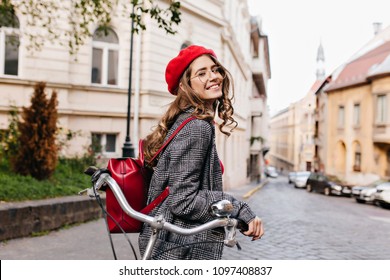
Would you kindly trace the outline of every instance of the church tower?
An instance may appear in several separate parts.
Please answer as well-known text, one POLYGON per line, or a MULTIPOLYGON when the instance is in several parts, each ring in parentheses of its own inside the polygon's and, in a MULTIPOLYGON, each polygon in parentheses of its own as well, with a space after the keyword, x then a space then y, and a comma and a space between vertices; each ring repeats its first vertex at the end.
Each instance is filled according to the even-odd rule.
POLYGON ((323 80, 325 77, 325 59, 323 47, 321 41, 317 52, 317 57, 316 62, 317 60, 317 65, 316 76, 317 80, 323 80))

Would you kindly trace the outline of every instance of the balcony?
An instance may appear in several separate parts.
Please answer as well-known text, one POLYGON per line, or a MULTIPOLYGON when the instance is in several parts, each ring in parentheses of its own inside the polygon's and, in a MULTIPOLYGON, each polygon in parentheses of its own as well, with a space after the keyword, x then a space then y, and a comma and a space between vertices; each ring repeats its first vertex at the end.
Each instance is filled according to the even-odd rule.
POLYGON ((260 94, 260 95, 267 96, 266 89, 266 83, 264 75, 267 73, 266 65, 264 63, 260 58, 253 58, 251 68, 253 77, 253 81, 255 84, 260 94))
POLYGON ((379 144, 379 143, 390 144, 390 125, 388 124, 374 124, 373 129, 373 142, 379 144))
POLYGON ((258 57, 254 57, 256 58, 252 58, 252 62, 251 67, 252 73, 255 75, 259 75, 265 73, 267 73, 267 69, 266 65, 263 60, 258 57))

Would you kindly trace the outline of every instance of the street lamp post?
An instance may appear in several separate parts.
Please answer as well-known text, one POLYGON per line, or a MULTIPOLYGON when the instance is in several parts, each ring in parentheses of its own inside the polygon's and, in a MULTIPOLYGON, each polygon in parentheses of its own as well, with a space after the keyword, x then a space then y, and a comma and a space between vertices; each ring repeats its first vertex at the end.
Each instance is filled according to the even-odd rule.
MULTIPOLYGON (((132 71, 133 49, 133 44, 134 24, 134 20, 132 16, 131 21, 131 27, 130 48, 130 57, 129 72, 129 76, 128 97, 127 117, 126 132, 126 136, 124 144, 122 148, 122 157, 126 158, 127 157, 134 157, 134 148, 131 142, 130 137, 130 125, 131 107, 131 103, 132 81, 132 71)), ((132 13, 134 16, 134 3, 132 9, 132 13)))

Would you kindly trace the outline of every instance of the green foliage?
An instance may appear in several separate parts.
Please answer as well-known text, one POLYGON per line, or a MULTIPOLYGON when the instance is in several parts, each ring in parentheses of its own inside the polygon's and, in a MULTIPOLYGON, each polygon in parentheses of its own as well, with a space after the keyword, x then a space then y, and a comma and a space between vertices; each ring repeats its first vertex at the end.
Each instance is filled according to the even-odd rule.
POLYGON ((8 161, 9 160, 11 156, 16 154, 18 150, 18 143, 19 133, 17 125, 19 116, 17 107, 13 105, 11 105, 11 109, 9 112, 9 125, 7 130, 4 130, 0 131, 0 159, 4 159, 8 161))
POLYGON ((154 0, 148 0, 150 8, 145 8, 146 4, 142 1, 133 0, 132 2, 134 5, 136 12, 129 14, 135 24, 134 32, 138 33, 141 29, 146 31, 146 27, 142 19, 142 14, 150 14, 150 17, 156 21, 159 28, 163 28, 168 34, 174 34, 178 32, 173 29, 174 24, 178 25, 181 21, 180 2, 176 1, 171 1, 170 6, 166 9, 161 9, 160 6, 154 3, 154 0))
POLYGON ((87 188, 91 186, 90 177, 82 173, 90 163, 85 159, 60 159, 57 166, 56 170, 50 179, 40 181, 30 176, 24 176, 13 173, 9 168, 8 162, 4 161, 0 162, 0 201, 14 201, 33 200, 50 198, 73 195, 77 195, 80 190, 87 188))
POLYGON ((58 151, 56 143, 57 123, 57 93, 53 91, 50 99, 46 98, 45 87, 45 83, 41 82, 34 87, 34 93, 31 99, 31 106, 27 108, 24 107, 22 113, 22 121, 18 122, 19 137, 18 142, 19 147, 15 157, 11 158, 12 169, 17 173, 21 175, 30 175, 39 180, 50 178, 54 171, 57 163, 57 157, 58 151))
POLYGON ((181 22, 180 2, 175 0, 169 1, 169 8, 163 9, 157 4, 158 0, 147 0, 143 1, 137 0, 122 1, 118 0, 69 0, 65 1, 51 0, 42 1, 38 0, 21 1, 15 0, 0 0, 0 27, 14 21, 13 15, 17 12, 25 16, 26 20, 26 27, 22 31, 28 39, 27 49, 32 50, 40 50, 46 41, 53 43, 57 42, 68 47, 71 54, 76 54, 81 46, 85 43, 85 40, 91 37, 91 26, 100 26, 100 30, 105 31, 111 24, 112 17, 118 10, 118 2, 124 3, 122 6, 123 14, 134 20, 134 32, 138 32, 146 29, 143 15, 148 15, 157 22, 158 26, 170 34, 174 34, 177 32, 173 29, 173 25, 177 25, 181 22), (61 20, 67 20, 70 27, 64 30, 58 28, 61 24, 61 20), (64 14, 68 16, 64 19, 64 14))
POLYGON ((0 3, 0 28, 3 26, 9 26, 16 27, 17 25, 17 23, 15 21, 15 16, 14 18, 15 12, 14 7, 11 2, 10 0, 1 0, 0 3))
MULTIPOLYGON (((12 10, 24 15, 26 20, 26 26, 20 30, 27 39, 26 48, 31 51, 34 50, 40 50, 46 41, 50 42, 59 41, 63 31, 58 32, 59 20, 63 11, 60 6, 61 1, 51 0, 46 1, 36 0, 23 1, 13 0, 9 0, 0 2, 0 6, 12 6, 12 10), (5 2, 9 2, 6 5, 5 2)), ((0 7, 0 17, 2 16, 0 7)))

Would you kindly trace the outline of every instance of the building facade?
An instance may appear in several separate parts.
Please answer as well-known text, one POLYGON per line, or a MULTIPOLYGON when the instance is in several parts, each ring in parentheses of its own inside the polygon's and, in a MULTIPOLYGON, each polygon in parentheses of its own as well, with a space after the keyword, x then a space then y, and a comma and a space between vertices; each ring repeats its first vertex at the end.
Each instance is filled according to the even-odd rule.
POLYGON ((295 104, 291 104, 288 108, 282 110, 275 115, 271 117, 270 122, 270 150, 266 158, 269 165, 275 166, 279 170, 295 170, 295 164, 297 161, 297 137, 299 137, 297 130, 297 119, 296 108, 295 104))
POLYGON ((250 124, 250 128, 248 131, 250 146, 250 155, 248 159, 248 176, 251 181, 260 181, 264 172, 265 163, 264 158, 269 150, 269 142, 268 144, 269 131, 268 127, 269 121, 269 114, 267 106, 267 87, 268 81, 271 77, 271 73, 268 44, 268 37, 262 32, 261 19, 260 17, 251 17, 251 45, 252 61, 251 65, 253 82, 252 90, 252 94, 250 97, 250 107, 251 113, 248 120, 250 124))
MULTIPOLYGON (((325 164, 326 173, 337 176, 347 182, 354 184, 369 183, 378 179, 390 179, 390 136, 389 123, 390 117, 389 113, 390 87, 390 41, 381 40, 376 42, 374 46, 366 46, 364 51, 343 65, 337 74, 333 75, 332 80, 326 88, 328 118, 326 143, 328 151, 325 164)), ((383 31, 390 32, 389 28, 383 31)))
MULTIPOLYGON (((146 136, 151 130, 174 97, 168 93, 164 75, 165 67, 170 59, 177 55, 182 47, 191 44, 198 44, 214 50, 222 64, 231 72, 234 78, 235 94, 235 117, 239 124, 229 138, 218 132, 216 141, 220 157, 225 166, 224 182, 226 189, 248 183, 255 167, 251 163, 251 154, 258 153, 259 148, 251 149, 250 138, 265 126, 252 116, 266 109, 266 84, 270 76, 267 38, 258 26, 258 42, 254 43, 251 20, 246 0, 232 1, 211 0, 209 1, 181 1, 181 21, 174 36, 167 34, 153 21, 145 16, 147 30, 134 35, 133 46, 133 65, 132 69, 130 139, 136 150, 139 140, 146 136), (260 101, 253 105, 253 100, 260 101)), ((0 28, 0 129, 6 129, 8 124, 8 112, 12 104, 19 108, 29 104, 34 84, 39 81, 47 82, 48 93, 54 88, 58 95, 59 124, 65 132, 73 132, 74 136, 62 150, 63 156, 83 155, 94 140, 102 148, 101 153, 102 158, 120 157, 126 136, 126 123, 128 99, 130 48, 130 30, 131 24, 129 18, 118 11, 106 35, 102 35, 96 32, 97 26, 91 26, 92 36, 80 49, 75 60, 66 47, 59 44, 45 43, 41 51, 32 53, 26 50, 25 39, 21 36, 23 29, 28 28, 22 14, 17 13, 19 25, 0 28), (21 41, 16 48, 6 43, 16 39, 21 41)), ((168 7, 167 1, 160 1, 159 6, 168 7)), ((65 23, 60 28, 67 28, 65 23)))

